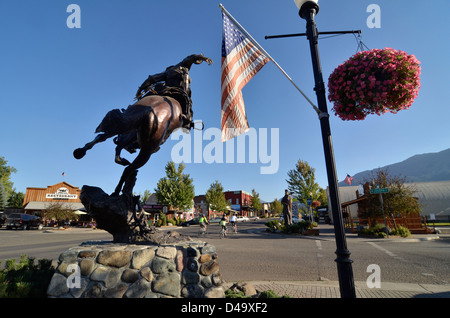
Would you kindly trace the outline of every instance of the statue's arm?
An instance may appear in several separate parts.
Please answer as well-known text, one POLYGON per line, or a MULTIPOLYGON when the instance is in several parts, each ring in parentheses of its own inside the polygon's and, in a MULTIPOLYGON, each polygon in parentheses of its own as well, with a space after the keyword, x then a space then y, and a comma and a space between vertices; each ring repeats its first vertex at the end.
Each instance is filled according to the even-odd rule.
POLYGON ((200 64, 205 61, 209 65, 211 65, 213 62, 210 58, 206 57, 202 54, 194 54, 187 57, 181 62, 178 65, 185 67, 189 69, 191 68, 192 64, 200 64))
POLYGON ((163 73, 153 74, 155 75, 150 75, 141 85, 138 89, 137 93, 136 94, 136 99, 138 99, 142 94, 144 92, 152 85, 161 81, 165 81, 166 79, 166 74, 164 71, 163 73))

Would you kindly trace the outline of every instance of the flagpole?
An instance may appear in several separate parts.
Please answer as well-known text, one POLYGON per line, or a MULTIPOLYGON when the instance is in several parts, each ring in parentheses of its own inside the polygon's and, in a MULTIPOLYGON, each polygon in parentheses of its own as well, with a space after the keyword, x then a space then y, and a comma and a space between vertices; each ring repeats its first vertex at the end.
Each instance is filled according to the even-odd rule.
POLYGON ((312 103, 312 102, 304 93, 293 81, 291 78, 281 67, 262 47, 238 22, 225 8, 222 4, 219 4, 219 6, 224 13, 226 14, 245 36, 249 38, 254 45, 265 55, 266 55, 268 59, 272 61, 277 67, 304 97, 314 109, 317 113, 320 116, 322 112, 321 112, 317 106, 312 103))

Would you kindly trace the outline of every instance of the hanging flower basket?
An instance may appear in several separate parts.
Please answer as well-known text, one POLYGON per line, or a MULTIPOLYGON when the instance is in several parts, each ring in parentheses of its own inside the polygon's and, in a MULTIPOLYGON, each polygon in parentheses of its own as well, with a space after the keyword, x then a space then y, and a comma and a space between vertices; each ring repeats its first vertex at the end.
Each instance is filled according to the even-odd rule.
POLYGON ((396 113, 401 110, 409 108, 418 94, 420 87, 420 63, 415 56, 389 48, 358 52, 343 64, 339 65, 330 76, 328 85, 329 91, 328 100, 334 103, 333 111, 343 120, 364 120, 368 114, 380 115, 387 112, 396 113))

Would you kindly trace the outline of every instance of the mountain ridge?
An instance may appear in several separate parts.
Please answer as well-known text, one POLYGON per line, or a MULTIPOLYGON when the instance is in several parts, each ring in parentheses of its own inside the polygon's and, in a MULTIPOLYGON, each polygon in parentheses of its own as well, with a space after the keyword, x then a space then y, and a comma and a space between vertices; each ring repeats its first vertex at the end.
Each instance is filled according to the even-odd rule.
MULTIPOLYGON (((400 162, 380 167, 382 169, 388 169, 391 175, 406 177, 406 182, 426 182, 450 180, 450 148, 439 152, 414 155, 400 162)), ((371 172, 374 172, 380 168, 374 168, 376 169, 362 171, 352 176, 353 178, 352 185, 356 185, 360 184, 362 180, 371 176, 371 172)), ((349 186, 343 181, 339 182, 339 186, 349 186)))

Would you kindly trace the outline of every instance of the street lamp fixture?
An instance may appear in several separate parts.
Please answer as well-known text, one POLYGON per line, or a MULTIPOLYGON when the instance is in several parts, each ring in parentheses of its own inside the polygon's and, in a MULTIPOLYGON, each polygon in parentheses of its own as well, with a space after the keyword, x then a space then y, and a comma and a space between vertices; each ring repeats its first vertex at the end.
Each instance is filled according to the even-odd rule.
POLYGON ((305 18, 303 15, 312 9, 314 9, 316 15, 319 11, 318 0, 294 0, 294 1, 296 5, 299 9, 300 10, 299 13, 300 17, 305 18))
POLYGON ((293 0, 299 9, 299 15, 308 22, 306 26, 307 32, 306 34, 309 41, 315 81, 315 90, 317 97, 320 112, 319 116, 321 127, 329 189, 330 200, 329 205, 331 205, 335 232, 336 244, 337 248, 335 252, 337 256, 336 261, 340 286, 341 298, 356 298, 352 265, 352 261, 350 258, 350 253, 347 247, 341 208, 339 201, 338 190, 337 176, 334 157, 326 98, 325 86, 322 73, 318 45, 318 38, 319 34, 314 19, 319 10, 318 0, 293 0))

